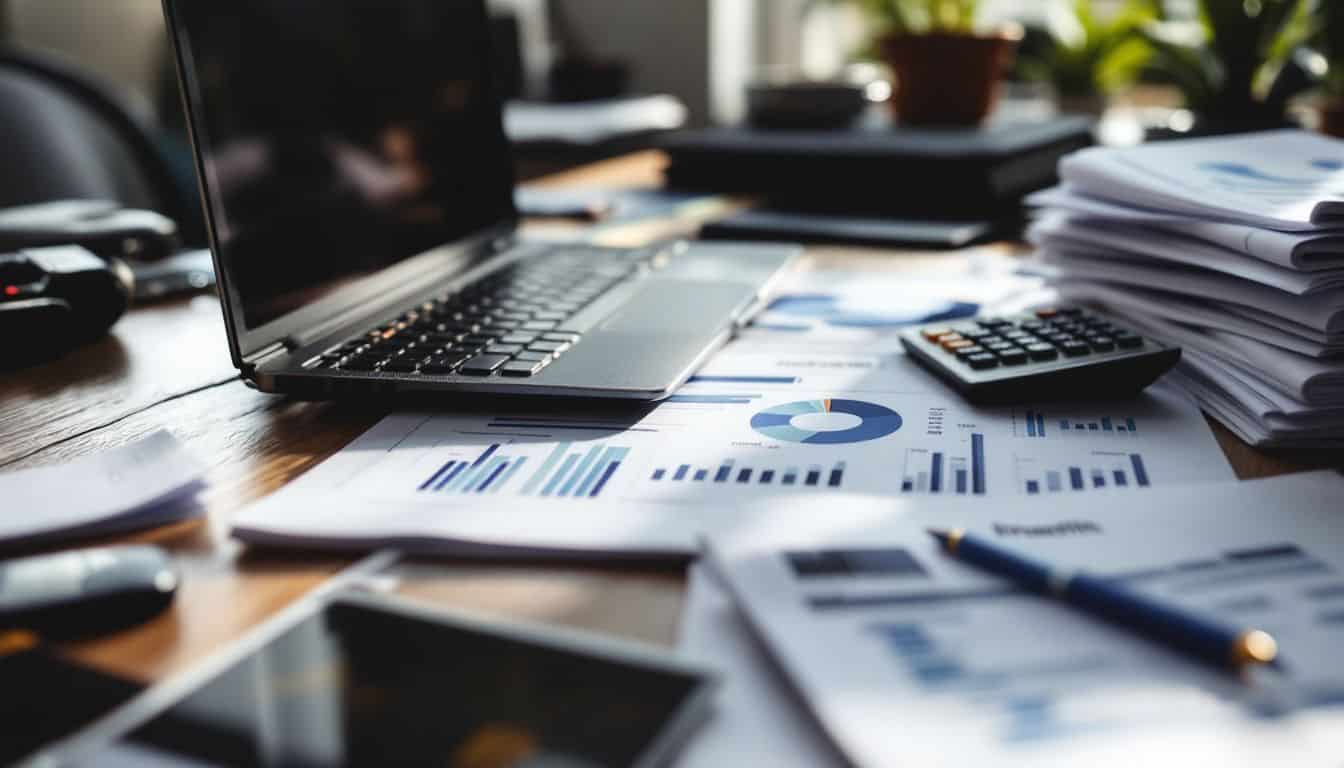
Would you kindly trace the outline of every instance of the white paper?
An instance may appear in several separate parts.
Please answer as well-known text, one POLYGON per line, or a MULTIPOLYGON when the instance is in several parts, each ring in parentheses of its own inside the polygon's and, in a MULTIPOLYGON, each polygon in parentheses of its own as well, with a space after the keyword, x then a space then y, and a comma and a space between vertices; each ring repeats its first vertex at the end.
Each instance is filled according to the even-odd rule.
POLYGON ((681 768, 719 768, 723 766, 770 766, 774 768, 841 768, 847 764, 827 740, 786 679, 775 668, 728 597, 703 565, 694 566, 690 571, 677 651, 688 660, 717 670, 722 676, 713 718, 699 730, 676 764, 681 768))
POLYGON ((1170 291, 1177 289, 1180 295, 1206 296, 1292 321, 1330 335, 1344 334, 1344 292, 1338 290, 1303 296, 1298 296, 1244 280, 1206 270, 1147 261, 1121 261, 1103 258, 1091 258, 1070 252, 1049 251, 1042 254, 1042 259, 1057 270, 1061 279, 1098 281, 1153 290, 1170 291))
POLYGON ((904 355, 889 348, 879 354, 837 345, 830 351, 738 343, 716 357, 674 397, 634 418, 609 412, 396 413, 310 473, 234 518, 235 534, 248 541, 365 547, 392 544, 454 549, 477 545, 592 552, 691 553, 698 533, 737 525, 736 508, 755 499, 796 494, 822 505, 837 491, 899 496, 913 504, 935 495, 1004 498, 1028 494, 1086 494, 1122 481, 1127 492, 1138 494, 1163 485, 1232 479, 1231 470, 1199 411, 1185 394, 1160 384, 1127 402, 992 408, 972 407, 904 355))
POLYGON ((1344 287, 1344 271, 1303 272, 1262 261, 1200 241, 1154 230, 1124 229, 1056 214, 1046 216, 1033 223, 1027 233, 1028 241, 1041 248, 1077 253, 1093 258, 1115 258, 1121 260, 1138 260, 1176 263, 1206 269, 1297 295, 1305 295, 1344 287))
POLYGON ((100 534, 159 524, 199 510, 179 503, 202 488, 202 467, 186 453, 181 444, 167 431, 159 431, 135 443, 83 457, 65 464, 0 474, 0 498, 4 499, 5 514, 0 515, 0 541, 8 545, 58 537, 100 534))
POLYGON ((1344 143, 1312 133, 1290 130, 1224 137, 1152 143, 1133 147, 1086 149, 1064 158, 1059 169, 1062 181, 1087 195, 1118 203, 1197 217, 1218 219, 1270 229, 1306 231, 1344 224, 1344 143))
POLYGON ((1159 317, 1177 323, 1221 330, 1315 358, 1338 356, 1344 352, 1344 336, 1332 336, 1300 326, 1283 323, 1271 325, 1229 310, 1227 306, 1193 297, 1185 297, 1133 288, 1121 290, 1105 283, 1063 280, 1056 285, 1066 299, 1073 302, 1100 304, 1129 317, 1159 317))
POLYGON ((1117 204, 1085 196, 1067 187, 1056 187, 1030 195, 1026 200, 1029 205, 1059 211, 1065 211, 1083 220, 1099 222, 1113 227, 1120 226, 1140 231, 1154 229, 1211 243, 1279 266, 1306 271, 1344 268, 1344 232, 1285 232, 1254 227, 1236 223, 1193 218, 1185 215, 1117 204))
POLYGON ((1344 479, 1330 472, 1249 483, 1178 487, 1155 493, 1141 505, 1114 493, 1042 506, 1011 499, 993 507, 953 501, 901 520, 883 499, 851 500, 848 513, 820 532, 810 510, 793 499, 776 504, 750 528, 711 537, 710 560, 726 578, 735 601, 850 760, 862 766, 915 765, 1335 765, 1344 748, 1344 668, 1337 660, 1344 638, 1344 518, 1338 514, 1344 479), (1242 679, 1046 598, 1017 591, 1011 584, 946 557, 924 530, 927 526, 962 527, 1049 562, 1117 577, 1175 604, 1275 634, 1285 664, 1281 672, 1260 669, 1242 679))

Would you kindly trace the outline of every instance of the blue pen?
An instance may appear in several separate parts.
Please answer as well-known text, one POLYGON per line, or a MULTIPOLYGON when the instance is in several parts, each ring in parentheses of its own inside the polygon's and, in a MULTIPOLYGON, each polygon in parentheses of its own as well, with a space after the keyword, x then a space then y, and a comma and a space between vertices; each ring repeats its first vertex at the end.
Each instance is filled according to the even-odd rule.
POLYGON ((929 533, 953 556, 971 565, 1007 578, 1026 588, 1059 598, 1072 605, 1121 626, 1146 635, 1216 665, 1236 667, 1255 664, 1278 664, 1278 647, 1273 637, 1261 630, 1231 627, 1162 602, 1132 590, 1122 583, 1076 571, 1060 570, 1001 548, 994 543, 961 530, 942 531, 930 529, 929 533))

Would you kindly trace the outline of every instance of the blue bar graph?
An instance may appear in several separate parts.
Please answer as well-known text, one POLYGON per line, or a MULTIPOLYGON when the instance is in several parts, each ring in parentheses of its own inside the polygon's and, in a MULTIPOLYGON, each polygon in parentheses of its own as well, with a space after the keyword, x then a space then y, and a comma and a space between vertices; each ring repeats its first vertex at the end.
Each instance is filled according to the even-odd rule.
POLYGON ((1150 487, 1149 478, 1142 457, 1138 454, 1131 454, 1130 457, 1136 482, 1139 487, 1150 487))
MULTIPOLYGON (((692 464, 677 464, 674 471, 669 467, 655 467, 649 477, 651 482, 679 483, 683 482, 702 483, 708 488, 771 485, 777 482, 782 485, 799 486, 811 488, 843 488, 846 466, 844 461, 837 462, 830 467, 815 465, 802 469, 797 467, 769 468, 739 467, 735 459, 726 459, 715 465, 697 467, 692 464)), ((600 466, 604 466, 608 460, 605 456, 600 466)))
POLYGON ((422 492, 427 490, 432 486, 439 482, 442 478, 449 474, 458 463, 457 461, 450 461, 445 464, 429 478, 420 485, 417 490, 422 492))
POLYGON ((955 492, 958 494, 965 494, 967 491, 967 473, 965 469, 958 469, 955 473, 955 492))
MULTIPOLYGON (((1103 433, 1109 435, 1131 435, 1138 432, 1137 421, 1132 417, 1101 416, 1097 418, 1074 419, 1064 418, 1054 419, 1052 423, 1057 424, 1060 433, 1069 437, 1080 434, 1103 433)), ((1038 411, 1028 410, 1023 412, 1025 438, 1046 438, 1046 415, 1038 411)))
POLYGON ((972 464, 971 468, 972 478, 972 492, 977 495, 982 495, 986 493, 984 445, 984 436, 975 432, 972 436, 972 464))
POLYGON ((532 495, 571 448, 572 443, 568 442, 558 443, 549 455, 540 468, 527 482, 523 487, 521 493, 525 495, 532 495))
POLYGON ((553 474, 541 492, 542 497, 550 497, 565 478, 573 467, 579 461, 579 454, 570 454, 565 459, 558 470, 553 474))
POLYGON ((943 466, 943 454, 939 452, 935 452, 932 456, 931 467, 930 488, 930 492, 934 493, 938 493, 942 491, 943 466))
POLYGON ((497 458, 482 471, 484 478, 475 488, 474 492, 479 493, 483 493, 489 488, 491 484, 501 476, 508 467, 508 461, 502 458, 497 458))
MULTIPOLYGON (((1019 462, 1019 488, 1029 494, 1044 490, 1054 494, 1066 490, 1079 491, 1113 488, 1150 487, 1151 481, 1145 461, 1140 454, 1117 453, 1098 451, 1087 457, 1081 457, 1080 465, 1056 469, 1038 469, 1033 461, 1027 460, 1019 462)), ((1119 424, 1112 424, 1113 428, 1119 428, 1119 424)))
POLYGON ((1075 467, 1070 467, 1068 471, 1070 479, 1070 483, 1073 490, 1084 490, 1083 475, 1081 468, 1075 467))

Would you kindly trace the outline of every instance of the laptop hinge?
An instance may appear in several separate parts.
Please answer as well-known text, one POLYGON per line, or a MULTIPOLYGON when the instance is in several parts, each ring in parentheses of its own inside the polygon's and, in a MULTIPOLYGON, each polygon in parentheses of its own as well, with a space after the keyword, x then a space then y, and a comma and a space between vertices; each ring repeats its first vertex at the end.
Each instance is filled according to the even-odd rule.
POLYGON ((266 363, 285 354, 289 351, 288 345, 283 341, 277 341, 251 354, 243 360, 243 372, 250 372, 259 368, 266 363))

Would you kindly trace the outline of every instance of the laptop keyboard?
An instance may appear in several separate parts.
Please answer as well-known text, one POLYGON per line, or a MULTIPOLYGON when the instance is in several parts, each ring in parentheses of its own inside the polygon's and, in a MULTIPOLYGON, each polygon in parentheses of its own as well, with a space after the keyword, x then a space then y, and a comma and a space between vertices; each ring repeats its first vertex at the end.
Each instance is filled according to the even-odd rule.
POLYGON ((483 378, 493 377, 525 378, 535 376, 581 341, 583 335, 564 326, 571 317, 638 271, 649 255, 647 251, 563 248, 515 263, 457 291, 428 302, 325 353, 314 367, 332 370, 405 375, 458 375, 483 378))

